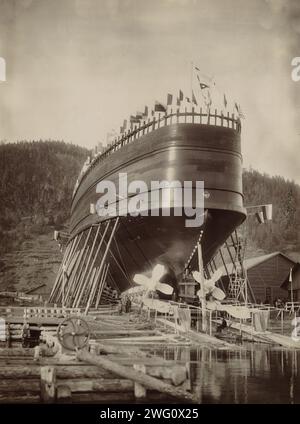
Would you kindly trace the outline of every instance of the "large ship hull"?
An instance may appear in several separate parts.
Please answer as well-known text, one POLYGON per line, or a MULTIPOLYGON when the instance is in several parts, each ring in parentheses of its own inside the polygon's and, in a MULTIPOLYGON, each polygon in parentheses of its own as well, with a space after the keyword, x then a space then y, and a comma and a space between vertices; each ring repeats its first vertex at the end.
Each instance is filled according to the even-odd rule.
POLYGON ((100 195, 96 191, 97 184, 105 179, 118 185, 119 173, 126 173, 128 182, 143 180, 149 188, 151 181, 188 181, 203 181, 205 192, 204 200, 205 220, 202 227, 186 227, 186 217, 170 216, 121 216, 119 226, 110 249, 111 253, 108 257, 110 263, 109 282, 121 291, 131 286, 134 273, 149 272, 157 262, 168 266, 174 285, 199 237, 200 230, 203 229, 202 248, 204 265, 208 262, 233 230, 245 219, 246 213, 243 205, 242 182, 242 161, 239 130, 235 128, 189 123, 177 123, 159 128, 123 146, 105 158, 95 162, 80 183, 72 201, 70 232, 72 238, 96 224, 114 217, 91 214, 90 205, 96 205, 100 195))

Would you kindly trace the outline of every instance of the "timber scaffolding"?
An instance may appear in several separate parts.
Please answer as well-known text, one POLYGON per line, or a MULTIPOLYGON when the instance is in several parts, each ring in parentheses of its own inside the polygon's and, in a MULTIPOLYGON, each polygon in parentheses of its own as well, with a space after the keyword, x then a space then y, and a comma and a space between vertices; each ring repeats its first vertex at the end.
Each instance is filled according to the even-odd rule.
MULTIPOLYGON (((109 302, 114 300, 114 293, 118 295, 118 287, 114 286, 115 293, 105 284, 110 275, 109 270, 108 254, 119 264, 110 247, 114 238, 119 222, 119 218, 118 218, 95 224, 73 237, 67 244, 59 270, 52 290, 49 299, 49 304, 60 304, 66 307, 77 308, 85 306, 86 315, 91 307, 98 308, 101 301, 105 300, 109 302)), ((112 285, 114 284, 111 278, 112 285)))
MULTIPOLYGON (((247 276, 247 271, 244 265, 244 263, 247 239, 246 235, 247 227, 243 224, 233 231, 227 239, 204 268, 204 272, 205 278, 209 279, 217 270, 221 268, 223 272, 219 284, 221 289, 226 292, 227 302, 232 303, 237 303, 241 302, 246 304, 251 303, 255 304, 255 297, 247 276), (225 276, 229 279, 229 284, 226 291, 222 280, 225 276)), ((188 279, 193 270, 198 268, 198 263, 197 246, 196 244, 189 258, 184 267, 183 277, 188 279)))
POLYGON ((235 350, 241 348, 205 334, 197 334, 185 328, 190 324, 182 319, 181 325, 172 323, 172 317, 153 315, 153 311, 148 313, 129 313, 120 315, 117 307, 108 305, 92 311, 83 320, 78 310, 59 308, 28 308, 22 312, 22 308, 7 308, 1 311, 1 316, 5 315, 7 340, 0 342, 0 388, 0 403, 64 403, 79 402, 86 403, 129 402, 136 401, 153 403, 159 401, 199 403, 198 394, 194 391, 191 378, 189 347, 198 346, 210 348, 235 350), (21 347, 20 342, 23 329, 22 322, 29 323, 42 331, 41 338, 46 344, 41 343, 33 348, 21 347), (167 348, 176 350, 177 354, 171 361, 161 353, 167 348), (86 343, 79 348, 80 338, 84 338, 88 335, 82 331, 82 322, 90 328, 86 343), (74 350, 66 350, 65 345, 71 341, 74 350), (72 326, 72 333, 68 333, 68 324, 72 326), (58 345, 57 340, 62 340, 62 345, 58 345))
MULTIPOLYGON (((22 308, 1 308, 0 316, 4 318, 5 327, 0 327, 0 344, 0 403, 65 403, 80 402, 84 403, 155 402, 178 402, 199 403, 200 399, 191 377, 191 353, 193 348, 199 347, 210 350, 244 351, 246 347, 240 344, 238 336, 242 334, 244 340, 270 344, 293 349, 300 349, 300 341, 293 340, 289 335, 275 333, 283 323, 282 319, 284 311, 280 317, 277 310, 271 308, 277 329, 273 331, 257 332, 248 320, 233 320, 230 326, 231 335, 236 335, 229 340, 215 337, 217 326, 221 323, 217 311, 206 311, 208 324, 207 333, 201 332, 203 315, 200 307, 170 301, 170 312, 162 315, 155 310, 136 310, 131 313, 121 314, 117 305, 102 305, 96 309, 90 309, 87 316, 84 309, 42 307, 22 308), (21 347, 21 341, 24 342, 24 324, 35 330, 41 331, 41 338, 34 348, 21 347), (166 356, 173 349, 174 356, 166 356)), ((287 331, 290 331, 290 312, 289 317, 287 331)))

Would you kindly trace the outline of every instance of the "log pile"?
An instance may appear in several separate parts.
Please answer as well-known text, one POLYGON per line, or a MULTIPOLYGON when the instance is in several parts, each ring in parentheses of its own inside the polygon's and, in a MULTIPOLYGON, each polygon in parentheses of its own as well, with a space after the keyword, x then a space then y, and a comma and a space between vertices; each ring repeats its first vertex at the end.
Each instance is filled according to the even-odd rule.
MULTIPOLYGON (((64 352, 51 357, 35 356, 35 349, 25 348, 18 347, 6 348, 0 348, 0 403, 53 403, 90 402, 103 403, 131 402, 145 399, 149 402, 154 402, 159 399, 172 400, 176 399, 181 402, 197 402, 196 397, 190 391, 190 372, 188 364, 167 361, 139 348, 150 345, 151 350, 156 344, 167 345, 174 345, 177 339, 172 339, 172 334, 164 334, 151 323, 143 320, 140 316, 130 315, 104 315, 100 317, 88 316, 87 320, 91 330, 91 339, 89 345, 78 353, 64 352), (130 343, 124 343, 129 339, 130 343), (137 340, 140 339, 140 347, 137 340)), ((54 338, 56 327, 44 326, 44 330, 54 338)), ((15 331, 20 331, 19 327, 11 327, 11 337, 15 331)))

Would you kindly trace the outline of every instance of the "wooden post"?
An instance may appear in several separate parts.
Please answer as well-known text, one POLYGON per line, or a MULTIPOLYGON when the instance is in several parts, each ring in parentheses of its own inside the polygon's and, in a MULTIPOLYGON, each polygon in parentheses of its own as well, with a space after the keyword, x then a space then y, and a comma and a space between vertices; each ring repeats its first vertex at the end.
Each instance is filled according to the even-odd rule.
POLYGON ((99 289, 96 301, 95 308, 97 309, 99 305, 101 298, 102 291, 107 277, 107 275, 109 268, 109 263, 108 263, 101 276, 100 284, 99 285, 99 289))
POLYGON ((107 231, 109 224, 109 222, 108 222, 104 231, 104 235, 102 235, 95 254, 93 255, 97 238, 99 233, 101 224, 99 224, 97 231, 95 236, 87 263, 85 269, 81 278, 81 284, 80 291, 78 291, 78 298, 77 296, 75 307, 79 307, 84 291, 89 281, 90 276, 93 269, 98 254, 101 248, 103 242, 103 238, 105 235, 107 231), (92 259, 92 263, 90 264, 91 259, 92 259))
POLYGON ((205 333, 207 330, 206 310, 206 303, 204 287, 204 281, 203 268, 202 249, 201 245, 198 241, 197 245, 198 253, 198 259, 199 273, 200 273, 202 277, 202 281, 200 285, 201 299, 202 319, 202 329, 205 333))
POLYGON ((148 389, 158 391, 169 395, 181 400, 190 401, 188 402, 198 403, 198 397, 178 387, 175 387, 160 380, 143 373, 130 368, 111 361, 103 356, 99 356, 95 357, 83 349, 77 352, 77 358, 82 361, 98 366, 106 370, 114 373, 126 379, 130 379, 140 384, 148 389))
MULTIPOLYGON (((135 398, 139 399, 147 397, 146 396, 146 388, 139 383, 135 382, 134 385, 134 392, 135 398)), ((141 372, 145 374, 146 374, 146 369, 145 365, 141 364, 133 364, 133 368, 137 371, 141 372)))
MULTIPOLYGON (((81 263, 81 260, 84 253, 84 246, 83 248, 78 250, 78 253, 75 261, 72 267, 69 271, 70 279, 69 277, 69 282, 65 297, 67 304, 70 297, 74 290, 77 279, 76 280, 77 275, 77 271, 81 263)), ((84 236, 84 232, 80 233, 80 238, 78 244, 78 248, 80 244, 83 236, 84 236)))
MULTIPOLYGON (((113 238, 119 221, 119 217, 117 217, 113 228, 111 232, 109 240, 106 246, 106 248, 101 260, 101 262, 99 268, 99 273, 101 272, 105 262, 107 254, 109 250, 111 242, 113 238)), ((94 298, 97 286, 96 285, 97 281, 95 281, 91 290, 87 305, 85 310, 85 314, 87 314, 90 307, 94 298)), ((104 237, 103 235, 103 239, 104 241, 104 237)))
POLYGON ((53 295, 49 300, 49 301, 54 302, 58 302, 61 296, 61 290, 60 286, 63 274, 63 268, 64 264, 67 268, 71 262, 72 261, 74 256, 73 255, 79 243, 78 242, 78 236, 75 236, 71 243, 70 251, 69 252, 65 259, 62 260, 62 263, 60 268, 59 277, 55 289, 55 291, 53 291, 53 295))
POLYGON ((55 397, 56 393, 55 394, 56 375, 56 371, 55 367, 45 366, 41 368, 41 399, 43 403, 52 403, 55 401, 55 397))
POLYGON ((74 283, 76 287, 75 286, 74 292, 72 295, 72 300, 71 307, 75 307, 78 294, 80 290, 81 284, 81 276, 84 269, 86 259, 88 256, 89 250, 88 243, 92 230, 93 227, 90 227, 88 234, 83 247, 83 254, 81 258, 80 259, 81 265, 80 263, 80 268, 76 276, 76 282, 74 283))
POLYGON ((64 253, 63 257, 62 262, 58 271, 57 276, 55 281, 51 292, 49 298, 49 302, 51 302, 53 298, 60 280, 62 268, 63 263, 65 262, 68 257, 69 253, 71 249, 72 243, 73 245, 74 239, 72 242, 68 244, 64 253))

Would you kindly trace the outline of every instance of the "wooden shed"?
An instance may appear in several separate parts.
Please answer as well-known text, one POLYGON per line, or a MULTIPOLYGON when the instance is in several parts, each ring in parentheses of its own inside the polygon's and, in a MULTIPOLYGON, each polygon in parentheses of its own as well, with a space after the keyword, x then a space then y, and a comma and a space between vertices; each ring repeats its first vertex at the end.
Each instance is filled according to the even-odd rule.
MULTIPOLYGON (((290 270, 295 264, 295 262, 284 254, 280 252, 274 252, 272 253, 247 259, 244 262, 244 266, 247 271, 248 282, 252 290, 251 290, 254 296, 253 300, 257 303, 264 303, 273 304, 276 299, 279 298, 285 300, 289 298, 289 294, 285 285, 283 284, 288 278, 290 270)), ((228 287, 228 282, 226 283, 226 276, 224 275, 222 280, 228 287)), ((300 272, 299 274, 299 284, 300 282, 300 272)))

